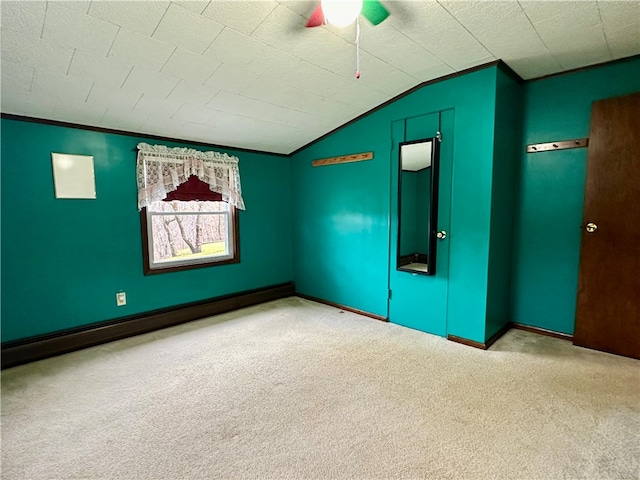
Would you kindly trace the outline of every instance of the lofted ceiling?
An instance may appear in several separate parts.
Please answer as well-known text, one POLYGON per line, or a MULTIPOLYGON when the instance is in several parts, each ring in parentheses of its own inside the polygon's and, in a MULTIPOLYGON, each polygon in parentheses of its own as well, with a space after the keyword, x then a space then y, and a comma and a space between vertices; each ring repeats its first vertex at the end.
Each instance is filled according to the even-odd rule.
POLYGON ((392 15, 377 27, 361 20, 361 79, 355 79, 355 25, 341 30, 330 26, 303 28, 317 1, 61 1, 0 1, 1 26, 1 111, 6 113, 276 153, 289 153, 420 83, 500 59, 525 80, 634 55, 640 54, 640 0, 529 1, 449 0, 397 1, 382 0, 392 15))

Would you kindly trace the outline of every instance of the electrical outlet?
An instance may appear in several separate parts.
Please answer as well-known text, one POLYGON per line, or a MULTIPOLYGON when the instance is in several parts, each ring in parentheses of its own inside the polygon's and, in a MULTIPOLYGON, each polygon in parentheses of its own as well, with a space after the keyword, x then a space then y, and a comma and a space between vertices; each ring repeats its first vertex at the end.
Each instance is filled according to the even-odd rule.
POLYGON ((117 292, 116 295, 116 302, 117 306, 122 306, 126 305, 126 293, 124 292, 117 292))

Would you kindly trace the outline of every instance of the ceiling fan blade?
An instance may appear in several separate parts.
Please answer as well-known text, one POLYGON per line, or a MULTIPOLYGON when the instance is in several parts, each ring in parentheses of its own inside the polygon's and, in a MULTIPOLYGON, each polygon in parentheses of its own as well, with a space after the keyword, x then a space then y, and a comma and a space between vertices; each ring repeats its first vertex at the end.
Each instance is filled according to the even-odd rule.
POLYGON ((379 0, 363 0, 362 15, 370 22, 374 25, 378 25, 383 21, 389 16, 389 12, 382 4, 379 0))
POLYGON ((317 27, 323 25, 325 22, 324 14, 322 10, 321 4, 318 5, 309 18, 306 27, 317 27))

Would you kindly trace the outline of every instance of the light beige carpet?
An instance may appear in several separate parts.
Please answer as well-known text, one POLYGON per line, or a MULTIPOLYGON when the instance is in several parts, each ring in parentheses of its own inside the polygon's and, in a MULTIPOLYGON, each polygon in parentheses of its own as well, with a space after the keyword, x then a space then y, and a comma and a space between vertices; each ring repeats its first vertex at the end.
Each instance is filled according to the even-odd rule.
POLYGON ((603 478, 638 479, 640 472, 640 362, 571 346, 569 342, 512 330, 487 352, 293 297, 7 370, 2 373, 2 479, 81 479, 400 478, 536 479, 603 478))

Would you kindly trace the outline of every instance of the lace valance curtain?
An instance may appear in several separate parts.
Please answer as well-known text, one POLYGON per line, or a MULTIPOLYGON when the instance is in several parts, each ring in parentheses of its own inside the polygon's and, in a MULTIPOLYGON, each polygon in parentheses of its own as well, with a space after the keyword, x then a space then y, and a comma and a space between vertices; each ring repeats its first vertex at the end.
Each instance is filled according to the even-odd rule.
POLYGON ((201 151, 185 148, 172 148, 161 145, 150 145, 139 142, 137 161, 138 209, 149 206, 152 202, 163 200, 169 192, 176 190, 179 185, 187 181, 191 175, 195 175, 202 181, 208 184, 211 191, 218 193, 222 196, 222 200, 242 210, 246 209, 242 198, 240 177, 237 157, 214 151, 201 151))

